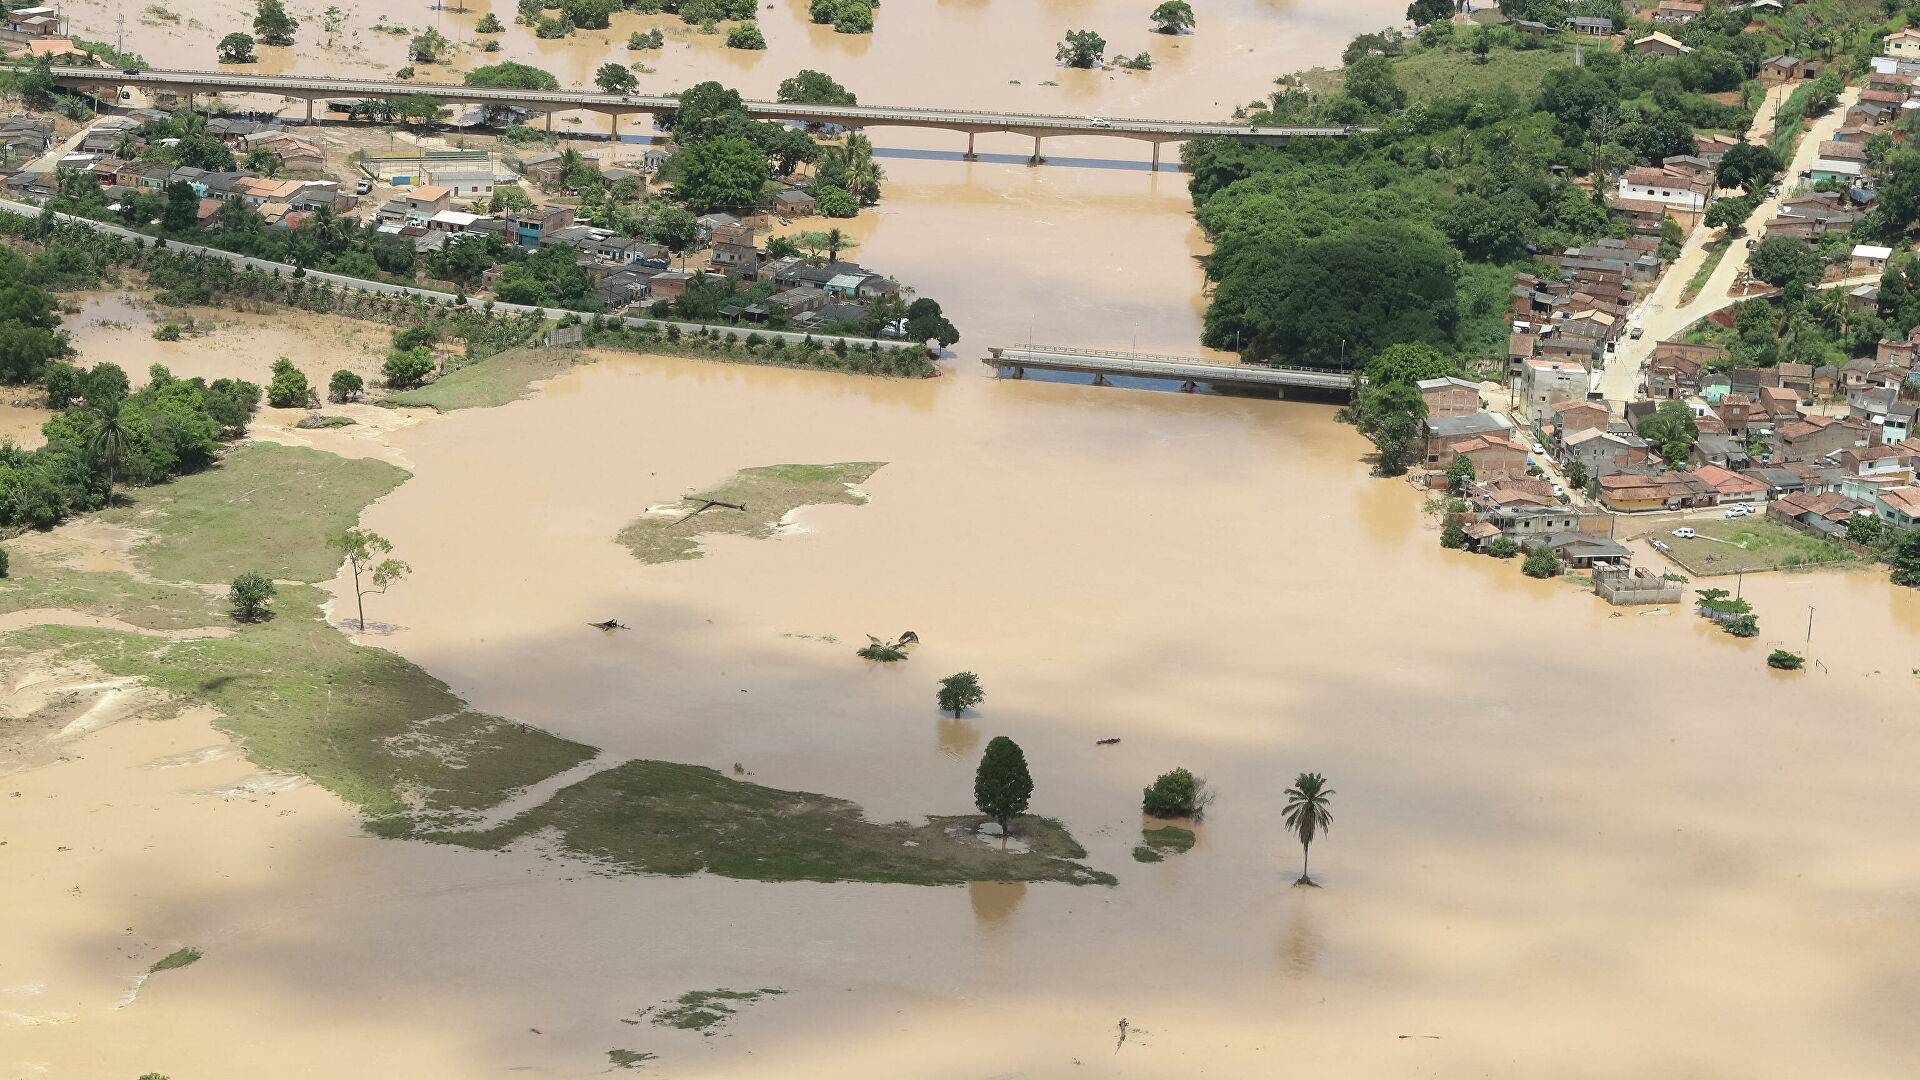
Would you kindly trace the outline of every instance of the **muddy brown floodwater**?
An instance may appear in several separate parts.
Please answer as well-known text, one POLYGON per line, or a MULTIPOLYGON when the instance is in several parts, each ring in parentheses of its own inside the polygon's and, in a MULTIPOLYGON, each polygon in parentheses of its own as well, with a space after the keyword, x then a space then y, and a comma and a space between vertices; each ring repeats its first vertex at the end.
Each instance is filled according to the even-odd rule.
POLYGON ((41 1022, 9 1028, 5 1058, 21 1076, 333 1077, 340 1069, 452 1079, 510 1067, 543 1078, 594 1075, 613 1049, 657 1053, 668 1076, 1266 1076, 1289 1067, 1356 1077, 1905 1075, 1920 1026, 1918 872, 1909 859, 1920 599, 1870 573, 1749 578, 1764 633, 1743 643, 1684 613, 1621 616, 1567 583, 1526 580, 1514 564, 1441 551, 1405 486, 1366 479, 1360 439, 1317 405, 958 377, 899 382, 630 356, 575 369, 526 402, 448 415, 387 434, 417 476, 365 515, 416 571, 377 604, 391 646, 490 709, 626 755, 747 768, 757 782, 849 796, 880 820, 967 809, 972 766, 986 737, 1013 735, 1033 762, 1037 810, 1062 817, 1120 885, 939 888, 610 877, 525 852, 497 856, 362 837, 338 804, 311 788, 224 804, 186 793, 235 790, 243 758, 156 772, 143 767, 220 741, 192 718, 112 726, 79 745, 73 761, 10 777, 11 858, 27 865, 20 910, 41 929, 2 962, 3 1010, 41 1022), (881 459, 868 505, 811 507, 780 540, 712 537, 703 560, 646 566, 611 540, 636 509, 756 464, 881 459), (1206 775, 1221 794, 1192 852, 1135 864, 1140 787, 1175 764, 1206 775), (1281 789, 1301 770, 1326 772, 1337 792, 1332 833, 1314 849, 1322 891, 1291 888, 1300 853, 1280 832, 1281 789), (682 992, 714 988, 781 987, 712 1039, 625 1020, 682 992), (989 694, 978 716, 944 720, 932 707, 937 677, 978 671, 989 694), (851 655, 862 636, 912 628, 925 642, 906 664, 874 668, 851 655), (193 968, 156 975, 120 1010, 127 978, 181 943, 206 951, 193 968), (1801 648, 1825 667, 1781 676, 1761 662, 1778 642, 1801 648), (635 628, 609 637, 581 625, 610 616, 635 628))
MULTIPOLYGON (((1063 818, 1118 887, 838 885, 612 876, 530 851, 492 854, 369 838, 335 798, 259 776, 198 713, 153 712, 71 741, 61 762, 4 778, 10 921, 0 940, 0 1076, 119 1080, 155 1070, 179 1079, 601 1075, 613 1050, 659 1054, 644 1074, 677 1077, 1402 1077, 1909 1077, 1920 1028, 1920 874, 1911 854, 1920 597, 1873 574, 1758 575, 1744 583, 1763 634, 1743 643, 1684 613, 1620 614, 1566 583, 1526 580, 1513 564, 1442 551, 1408 488, 1366 478, 1363 442, 1319 405, 986 379, 968 350, 948 378, 911 383, 623 355, 565 374, 532 399, 354 436, 417 474, 364 517, 416 571, 375 603, 392 647, 489 709, 627 755, 745 768, 757 782, 858 799, 878 821, 968 809, 972 767, 987 737, 1013 735, 1033 763, 1036 810, 1063 818), (778 540, 713 537, 703 560, 646 566, 612 541, 640 509, 760 464, 883 460, 866 506, 813 506, 778 540), (1190 852, 1136 864, 1139 789, 1176 764, 1206 775, 1221 794, 1190 852), (1300 853, 1280 832, 1281 789, 1306 769, 1331 778, 1335 824, 1313 855, 1322 890, 1293 889, 1300 853), (639 1014, 686 991, 778 987, 712 1038, 655 1026, 639 1014), (979 714, 952 721, 932 708, 937 678, 975 670, 989 694, 979 714), (864 636, 909 630, 925 642, 905 664, 874 668, 851 655, 864 636), (1776 644, 1820 661, 1796 676, 1763 667, 1776 644), (193 967, 135 978, 182 944, 205 951, 193 967), (635 629, 604 636, 581 624, 611 616, 635 629)), ((834 72, 869 100, 951 101, 1170 115, 1244 96, 1399 11, 1207 5, 1184 73, 1133 23, 1148 4, 886 4, 871 42, 809 29, 793 0, 765 12, 770 52, 735 58, 700 40, 658 62, 670 85, 738 64, 749 93, 804 65, 834 72), (1079 24, 1162 59, 1150 76, 1087 76, 1041 94, 1053 37, 1079 24)), ((861 255, 944 299, 968 332, 1037 334, 1190 349, 1199 303, 1177 175, 888 159, 896 180, 861 255)), ((207 38, 174 56, 144 28, 129 43, 162 63, 200 62, 236 17, 198 4, 207 38)), ((17 709, 55 693, 106 694, 11 673, 0 688, 17 709)), ((576 83, 601 59, 576 42, 548 55, 576 83)), ((181 374, 264 361, 164 354, 181 374)), ((164 350, 127 330, 123 365, 140 371, 164 350)), ((99 4, 68 9, 100 38, 99 4)), ((333 342, 317 370, 360 350, 333 342)), ((517 29, 505 57, 537 55, 517 29)))

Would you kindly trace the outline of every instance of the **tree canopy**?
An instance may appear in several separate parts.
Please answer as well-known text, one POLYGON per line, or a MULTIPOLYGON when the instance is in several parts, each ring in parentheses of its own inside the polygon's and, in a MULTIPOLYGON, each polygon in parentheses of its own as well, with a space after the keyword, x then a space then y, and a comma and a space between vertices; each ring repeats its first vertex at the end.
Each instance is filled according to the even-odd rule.
POLYGON ((1156 24, 1155 31, 1166 34, 1179 34, 1182 30, 1191 29, 1195 24, 1195 15, 1191 5, 1184 0, 1165 0, 1150 13, 1150 19, 1156 24))
POLYGON ((1090 29, 1069 31, 1057 49, 1056 58, 1059 63, 1076 68, 1092 68, 1098 66, 1103 58, 1107 42, 1102 36, 1090 29))
POLYGON ((1005 736, 996 736, 988 743, 976 772, 974 791, 976 810, 998 821, 1004 833, 1008 829, 1012 818, 1027 812, 1033 785, 1023 751, 1014 741, 1005 736))
POLYGON ((804 68, 794 76, 784 80, 779 85, 776 99, 781 102, 833 105, 857 105, 857 97, 827 74, 804 68))
POLYGON ((482 66, 469 71, 462 79, 465 86, 537 90, 559 90, 558 79, 549 72, 526 64, 510 61, 482 66))
POLYGON ((675 197, 697 211, 746 206, 756 202, 769 178, 766 159, 744 139, 720 138, 692 145, 679 155, 680 178, 674 188, 675 197))

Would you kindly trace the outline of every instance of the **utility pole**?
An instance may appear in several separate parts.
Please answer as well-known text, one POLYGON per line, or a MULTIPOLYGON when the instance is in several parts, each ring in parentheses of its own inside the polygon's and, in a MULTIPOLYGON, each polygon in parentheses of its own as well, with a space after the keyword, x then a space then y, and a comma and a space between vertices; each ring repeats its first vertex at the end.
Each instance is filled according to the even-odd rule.
POLYGON ((124 11, 117 14, 116 27, 116 37, 115 52, 124 55, 124 11))
POLYGON ((1814 615, 1816 609, 1810 605, 1808 624, 1806 634, 1806 641, 1810 643, 1811 637, 1811 632, 1813 627, 1814 615))

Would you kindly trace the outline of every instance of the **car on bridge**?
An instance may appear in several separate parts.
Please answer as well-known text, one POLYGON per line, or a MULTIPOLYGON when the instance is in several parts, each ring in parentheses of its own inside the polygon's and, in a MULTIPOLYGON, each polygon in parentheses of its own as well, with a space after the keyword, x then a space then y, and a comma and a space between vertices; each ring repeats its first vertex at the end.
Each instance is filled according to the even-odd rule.
POLYGON ((1112 126, 1111 121, 1100 117, 1089 117, 1087 122, 1091 126, 1099 128, 1109 128, 1112 126))

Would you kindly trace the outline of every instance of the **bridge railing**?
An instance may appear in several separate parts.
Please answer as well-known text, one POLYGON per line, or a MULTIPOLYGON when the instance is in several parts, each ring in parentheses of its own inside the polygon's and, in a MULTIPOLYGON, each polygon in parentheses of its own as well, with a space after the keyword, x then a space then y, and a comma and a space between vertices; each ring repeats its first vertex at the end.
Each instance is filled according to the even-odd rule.
MULTIPOLYGON (((1001 347, 1003 351, 1022 351, 1030 353, 1047 353, 1094 358, 1110 358, 1227 367, 1236 366, 1233 362, 1210 361, 1198 358, 1172 355, 1037 344, 1018 344, 1001 347)), ((1348 371, 1301 365, 1271 364, 1243 364, 1244 367, 1296 372, 1305 374, 1352 378, 1355 373, 1348 371)))
MULTIPOLYGON (((650 108, 673 108, 678 101, 666 95, 612 95, 584 89, 531 90, 508 87, 482 87, 443 83, 410 81, 402 85, 386 80, 320 75, 265 75, 202 69, 145 69, 135 76, 110 70, 70 68, 63 72, 86 77, 111 77, 117 81, 146 79, 165 83, 168 76, 207 77, 245 83, 323 84, 336 86, 349 93, 381 92, 428 93, 438 90, 451 92, 440 96, 462 96, 516 98, 531 94, 554 94, 590 103, 643 105, 650 108)), ((1088 120, 1087 115, 882 105, 874 106, 840 106, 743 99, 743 105, 801 113, 816 112, 823 116, 893 116, 916 114, 936 120, 946 116, 979 117, 983 119, 1061 121, 1083 126, 1088 120)), ((1227 123, 1110 116, 1103 118, 1114 124, 1156 125, 1189 128, 1217 128, 1223 132, 1238 131, 1242 125, 1227 123)), ((1346 127, 1289 127, 1249 129, 1247 133, 1276 135, 1349 133, 1346 127)))

